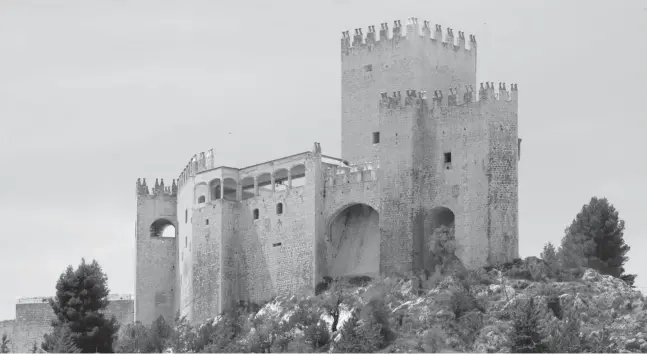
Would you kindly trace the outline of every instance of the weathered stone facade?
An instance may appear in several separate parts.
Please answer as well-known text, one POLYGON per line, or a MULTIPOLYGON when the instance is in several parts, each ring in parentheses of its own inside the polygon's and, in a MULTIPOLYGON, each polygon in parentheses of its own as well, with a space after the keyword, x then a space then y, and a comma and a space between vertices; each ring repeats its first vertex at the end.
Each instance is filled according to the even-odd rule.
POLYGON ((137 180, 137 222, 136 319, 148 323, 161 314, 170 318, 178 310, 197 323, 244 299, 259 302, 278 294, 312 292, 324 276, 419 274, 429 273, 431 235, 441 225, 452 227, 457 257, 468 269, 518 258, 518 174, 517 85, 476 84, 476 38, 447 29, 444 36, 440 25, 433 30, 427 22, 411 18, 405 30, 397 20, 391 30, 383 23, 378 37, 372 25, 365 37, 358 28, 353 38, 345 31, 341 39, 342 85, 342 160, 323 155, 317 142, 311 151, 244 168, 218 167, 212 150, 193 157, 170 188, 157 181, 151 191, 144 180, 137 180), (176 237, 160 237, 162 228, 173 224, 176 237))
MULTIPOLYGON (((10 346, 11 352, 30 352, 35 342, 39 348, 45 334, 51 332, 51 321, 54 317, 54 313, 48 301, 49 297, 35 297, 31 298, 24 298, 18 299, 16 306, 16 320, 0 321, 0 336, 5 332, 11 341, 10 346)), ((125 325, 134 322, 134 303, 132 295, 113 294, 108 296, 109 304, 105 312, 109 316, 114 315, 120 324, 125 325)))

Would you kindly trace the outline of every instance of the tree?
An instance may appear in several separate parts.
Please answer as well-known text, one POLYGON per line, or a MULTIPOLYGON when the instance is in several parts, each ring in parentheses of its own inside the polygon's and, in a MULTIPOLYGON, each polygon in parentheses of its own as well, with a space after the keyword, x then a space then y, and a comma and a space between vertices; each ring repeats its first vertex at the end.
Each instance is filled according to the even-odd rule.
POLYGON ((138 321, 134 323, 127 324, 120 332, 118 339, 113 346, 115 351, 119 353, 143 353, 149 351, 149 342, 150 344, 149 336, 150 328, 138 321))
POLYGON ((10 345, 11 341, 6 333, 3 333, 0 342, 0 353, 10 353, 10 345))
POLYGON ((63 325, 55 328, 53 332, 45 335, 45 341, 41 344, 41 349, 46 352, 65 353, 80 353, 81 349, 77 346, 72 337, 71 332, 67 326, 63 325))
POLYGON ((548 347, 544 342, 544 336, 539 327, 539 323, 540 313, 534 302, 534 298, 530 298, 522 309, 515 317, 514 322, 514 326, 510 340, 511 340, 511 352, 516 353, 543 353, 548 352, 548 347))
POLYGON ((546 263, 551 273, 550 276, 556 276, 559 271, 559 265, 558 254, 556 250, 554 245, 550 242, 546 243, 540 256, 546 263))
POLYGON ((56 285, 56 296, 49 301, 55 316, 51 323, 53 332, 46 336, 43 345, 43 349, 49 352, 60 352, 66 348, 61 342, 65 342, 64 338, 69 337, 69 344, 73 344, 72 351, 76 346, 82 353, 93 353, 98 352, 109 353, 113 352, 113 345, 119 326, 114 316, 107 318, 104 312, 109 302, 107 298, 109 291, 107 284, 107 277, 98 263, 94 259, 90 265, 83 258, 81 263, 75 271, 70 265, 59 278, 56 285))
POLYGON ((602 274, 610 275, 622 279, 632 286, 636 275, 624 274, 624 265, 628 259, 626 255, 630 249, 623 239, 625 225, 624 220, 620 219, 616 208, 605 198, 593 197, 589 203, 582 208, 566 231, 560 251, 560 259, 566 267, 573 268, 579 266, 584 266, 598 270, 602 274))

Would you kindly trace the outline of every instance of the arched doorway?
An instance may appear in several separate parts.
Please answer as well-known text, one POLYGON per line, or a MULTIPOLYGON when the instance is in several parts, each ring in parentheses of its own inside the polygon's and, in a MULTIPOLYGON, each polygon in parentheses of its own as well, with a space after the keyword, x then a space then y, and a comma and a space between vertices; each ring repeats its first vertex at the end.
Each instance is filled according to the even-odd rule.
POLYGON ((430 215, 432 223, 432 231, 433 231, 442 226, 449 228, 453 228, 455 221, 455 215, 452 210, 446 207, 436 207, 431 210, 430 215))
POLYGON ((355 204, 342 209, 332 220, 329 227, 330 247, 328 251, 327 275, 332 277, 355 276, 379 276, 380 242, 379 215, 375 209, 365 204, 355 204))
POLYGON ((455 215, 453 211, 446 207, 441 206, 431 209, 426 215, 424 232, 415 236, 420 239, 414 240, 414 265, 427 277, 437 272, 446 273, 458 267, 462 267, 462 264, 456 255, 455 220, 455 215))

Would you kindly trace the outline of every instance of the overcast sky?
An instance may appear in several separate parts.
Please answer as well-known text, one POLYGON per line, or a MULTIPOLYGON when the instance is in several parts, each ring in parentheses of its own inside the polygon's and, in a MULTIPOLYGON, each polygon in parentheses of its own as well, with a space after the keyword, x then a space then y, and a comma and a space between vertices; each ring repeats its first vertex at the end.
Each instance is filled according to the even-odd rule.
POLYGON ((92 0, 62 1, 3 0, 0 6, 0 186, 0 216, 2 224, 0 319, 13 318, 17 297, 54 295, 55 281, 68 264, 78 265, 82 257, 98 260, 108 275, 112 293, 134 292, 135 182, 137 177, 175 179, 193 154, 214 147, 218 165, 244 166, 311 149, 313 141, 320 142, 325 155, 340 155, 340 32, 405 19, 411 16, 476 35, 479 45, 478 81, 518 82, 520 102, 519 133, 523 140, 520 167, 520 255, 538 255, 546 241, 558 242, 575 215, 592 196, 607 196, 626 221, 625 239, 632 248, 627 271, 639 274, 637 285, 647 288, 647 257, 639 255, 647 246, 647 160, 641 152, 646 152, 647 12, 647 1, 372 1, 156 1, 92 0))

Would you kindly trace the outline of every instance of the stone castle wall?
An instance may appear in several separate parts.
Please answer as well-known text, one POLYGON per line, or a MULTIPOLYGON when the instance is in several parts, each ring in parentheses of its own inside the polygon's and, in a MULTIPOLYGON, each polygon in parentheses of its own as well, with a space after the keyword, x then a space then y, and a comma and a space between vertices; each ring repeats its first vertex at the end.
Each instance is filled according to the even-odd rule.
MULTIPOLYGON (((27 298, 20 299, 16 305, 16 319, 14 320, 0 322, 0 334, 7 333, 11 341, 11 348, 12 352, 30 352, 35 342, 39 348, 44 335, 51 331, 51 321, 55 316, 46 298, 27 298)), ((134 302, 131 295, 120 295, 116 294, 109 297, 110 302, 105 312, 108 316, 114 315, 119 323, 123 326, 134 322, 134 302)))
POLYGON ((429 271, 434 230, 441 225, 452 227, 457 244, 454 256, 469 268, 508 261, 518 256, 518 170, 517 89, 489 83, 476 87, 477 38, 411 18, 405 26, 395 20, 392 30, 385 22, 377 32, 372 25, 366 34, 357 28, 353 36, 344 31, 341 43, 342 89, 342 160, 327 162, 317 142, 312 152, 299 154, 240 169, 215 165, 213 150, 193 156, 169 191, 156 184, 153 194, 138 192, 138 269, 137 280, 138 318, 147 323, 159 315, 178 310, 199 323, 241 300, 261 302, 276 295, 310 291, 326 276, 371 274, 404 275, 429 271), (177 228, 176 239, 160 241, 149 226, 166 219, 177 228), (294 166, 305 165, 305 184, 288 188, 294 166))

